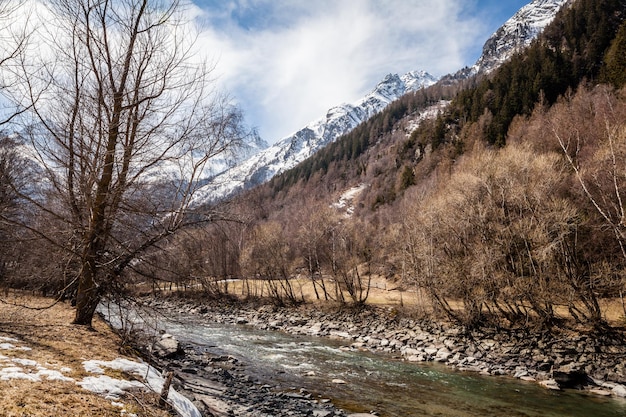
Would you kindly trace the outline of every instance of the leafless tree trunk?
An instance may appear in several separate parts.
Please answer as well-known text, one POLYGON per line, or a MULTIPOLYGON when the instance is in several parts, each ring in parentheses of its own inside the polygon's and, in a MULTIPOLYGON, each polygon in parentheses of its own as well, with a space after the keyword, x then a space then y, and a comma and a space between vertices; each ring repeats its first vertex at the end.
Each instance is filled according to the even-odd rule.
POLYGON ((212 93, 207 64, 196 61, 191 34, 178 1, 162 3, 150 0, 95 1, 91 0, 51 0, 46 11, 56 19, 46 23, 47 33, 37 34, 49 52, 41 57, 31 56, 24 60, 20 82, 12 91, 15 101, 28 104, 34 117, 29 121, 33 154, 45 173, 45 200, 31 196, 30 201, 41 213, 64 223, 80 243, 72 249, 57 240, 53 243, 73 252, 81 262, 77 273, 76 324, 89 325, 100 299, 117 286, 128 268, 141 262, 144 253, 178 230, 191 224, 213 220, 221 213, 192 211, 193 199, 204 171, 213 158, 226 153, 241 137, 241 115, 223 99, 212 93))

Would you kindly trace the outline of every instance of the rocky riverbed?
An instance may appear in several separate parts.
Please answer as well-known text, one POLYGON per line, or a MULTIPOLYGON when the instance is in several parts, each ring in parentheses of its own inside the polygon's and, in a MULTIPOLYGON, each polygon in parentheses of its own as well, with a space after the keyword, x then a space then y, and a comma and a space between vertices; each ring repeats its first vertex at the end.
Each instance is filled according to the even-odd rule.
MULTIPOLYGON (((182 299, 154 298, 144 300, 145 304, 163 312, 171 311, 194 315, 212 322, 246 325, 259 329, 281 331, 294 334, 334 338, 345 342, 345 350, 365 350, 385 352, 403 360, 415 362, 436 361, 460 370, 494 376, 507 375, 527 381, 533 381, 549 389, 582 389, 601 396, 626 397, 626 347, 621 333, 576 334, 570 331, 557 333, 535 334, 525 331, 466 331, 460 327, 411 318, 393 309, 369 307, 361 310, 345 309, 330 310, 308 305, 298 307, 280 308, 270 305, 228 304, 208 304, 182 299)), ((307 391, 275 392, 271 387, 254 383, 236 359, 227 357, 213 358, 188 345, 183 354, 164 361, 161 365, 175 370, 176 380, 209 415, 270 416, 276 410, 285 410, 281 415, 306 416, 344 416, 343 412, 332 407, 325 398, 313 398, 307 391)))
POLYGON ((181 344, 169 335, 165 334, 155 342, 149 354, 154 364, 165 372, 173 372, 173 386, 191 400, 203 416, 226 417, 234 416, 249 417, 272 417, 277 415, 295 417, 345 417, 346 413, 333 407, 329 399, 317 398, 303 390, 288 392, 276 391, 271 385, 262 385, 252 380, 243 365, 234 357, 212 355, 195 346, 181 344))

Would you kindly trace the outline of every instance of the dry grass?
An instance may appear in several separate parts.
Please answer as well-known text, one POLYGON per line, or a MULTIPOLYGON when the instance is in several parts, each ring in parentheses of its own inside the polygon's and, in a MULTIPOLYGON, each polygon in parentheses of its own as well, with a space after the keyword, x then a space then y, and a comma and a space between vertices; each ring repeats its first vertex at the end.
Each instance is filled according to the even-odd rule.
MULTIPOLYGON (((381 276, 374 276, 370 284, 370 289, 366 303, 370 305, 393 307, 405 307, 419 311, 424 314, 432 313, 433 307, 427 295, 418 293, 415 289, 400 288, 398 284, 389 281, 381 276)), ((267 297, 269 293, 266 282, 257 280, 250 280, 246 282, 238 280, 227 284, 227 288, 222 287, 222 291, 226 291, 230 294, 239 297, 244 298, 248 295, 267 297)), ((626 312, 621 300, 616 298, 614 299, 603 299, 599 301, 603 316, 607 323, 620 328, 626 326, 626 312)), ((290 281, 296 295, 299 299, 303 297, 306 302, 318 304, 324 301, 318 301, 309 278, 295 278, 290 281)), ((560 319, 573 320, 566 306, 556 306, 556 314, 560 319)), ((463 303, 458 300, 447 300, 454 310, 463 310, 463 303)), ((327 290, 334 297, 334 289, 331 282, 327 281, 327 290)), ((344 291, 344 299, 350 301, 348 293, 344 291)), ((200 284, 191 285, 191 289, 200 288, 200 284)), ((174 286, 173 291, 185 291, 174 286)), ((321 288, 317 290, 322 298, 321 288)))
MULTIPOLYGON (((33 350, 0 350, 0 354, 11 359, 24 359, 33 360, 48 369, 57 371, 67 367, 63 375, 78 380, 90 375, 84 370, 82 362, 89 359, 110 360, 123 356, 118 351, 119 339, 101 319, 95 318, 92 330, 70 324, 73 318, 74 310, 65 303, 54 304, 50 299, 30 296, 20 293, 0 298, 0 336, 20 340, 11 344, 18 346, 25 346, 33 350)), ((0 380, 0 408, 2 416, 122 416, 122 410, 142 416, 170 416, 168 412, 159 408, 156 404, 156 394, 134 393, 119 401, 124 404, 123 408, 100 396, 83 389, 74 382, 52 381, 44 379, 40 382, 16 379, 0 380)))

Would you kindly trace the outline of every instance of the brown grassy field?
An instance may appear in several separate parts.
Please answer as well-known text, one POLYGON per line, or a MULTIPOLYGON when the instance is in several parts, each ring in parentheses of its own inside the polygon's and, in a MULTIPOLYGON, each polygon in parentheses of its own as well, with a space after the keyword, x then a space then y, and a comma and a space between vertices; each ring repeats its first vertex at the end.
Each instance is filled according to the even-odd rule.
MULTIPOLYGON (((395 283, 389 281, 383 277, 374 276, 370 284, 370 288, 366 303, 370 305, 393 307, 405 307, 424 314, 432 314, 432 305, 426 295, 418 293, 414 288, 401 288, 395 283)), ((237 280, 222 286, 221 291, 244 299, 248 295, 267 297, 270 293, 264 281, 252 280, 245 282, 241 280, 237 280)), ((604 318, 611 325, 619 327, 626 325, 626 312, 621 300, 617 299, 601 299, 600 303, 604 318)), ((318 303, 311 281, 307 278, 295 278, 290 281, 297 298, 302 299, 309 303, 318 303)), ((556 309, 557 316, 568 321, 571 317, 566 306, 561 306, 556 309)), ((462 302, 455 300, 447 300, 454 309, 462 309, 462 302)), ((201 284, 190 285, 186 290, 192 290, 201 289, 201 284)), ((174 287, 172 291, 184 293, 184 289, 174 287)), ((345 301, 350 302, 349 295, 344 291, 345 301)), ((328 287, 329 293, 334 296, 332 287, 328 287)))
MULTIPOLYGON (((77 381, 89 375, 84 369, 82 362, 91 359, 110 360, 126 356, 119 353, 120 340, 99 317, 94 320, 93 330, 71 324, 74 312, 69 305, 62 303, 54 304, 53 300, 19 294, 0 297, 0 370, 9 366, 18 366, 33 372, 41 366, 49 370, 62 370, 63 375, 77 381), (3 341, 13 345, 18 349, 2 348, 3 341)), ((76 382, 52 380, 42 377, 40 381, 0 378, 0 414, 5 417, 44 416, 118 416, 135 414, 139 416, 168 416, 172 414, 157 407, 157 395, 140 392, 135 392, 115 402, 83 389, 76 382)), ((120 378, 120 371, 109 376, 120 378)), ((127 380, 133 377, 124 375, 127 380)))

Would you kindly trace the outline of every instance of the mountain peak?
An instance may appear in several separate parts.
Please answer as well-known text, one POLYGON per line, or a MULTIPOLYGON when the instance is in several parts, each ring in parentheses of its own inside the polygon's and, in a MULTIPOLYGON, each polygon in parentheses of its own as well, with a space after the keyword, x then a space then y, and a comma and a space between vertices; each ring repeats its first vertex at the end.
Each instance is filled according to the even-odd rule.
POLYGON ((498 29, 484 44, 482 55, 472 68, 472 73, 489 73, 511 57, 515 53, 529 45, 554 18, 556 14, 568 0, 533 0, 517 12, 498 29))

